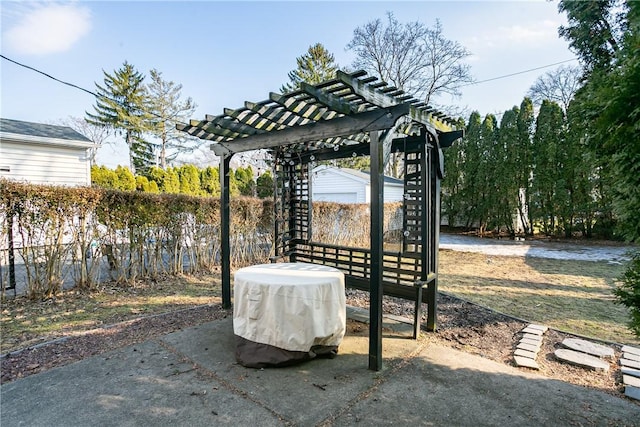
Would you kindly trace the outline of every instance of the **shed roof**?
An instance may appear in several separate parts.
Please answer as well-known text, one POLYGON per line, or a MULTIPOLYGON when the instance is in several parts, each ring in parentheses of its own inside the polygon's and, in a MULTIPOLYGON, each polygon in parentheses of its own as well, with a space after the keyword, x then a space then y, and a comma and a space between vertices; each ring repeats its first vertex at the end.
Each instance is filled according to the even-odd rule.
POLYGON ((22 135, 33 137, 49 138, 73 141, 82 141, 92 143, 88 138, 78 132, 67 126, 45 124, 0 118, 0 132, 4 133, 22 135))
POLYGON ((211 147, 218 155, 228 155, 239 152, 289 145, 291 151, 306 151, 331 148, 368 142, 368 131, 392 129, 402 135, 419 133, 419 127, 426 127, 433 135, 456 131, 454 120, 402 91, 362 71, 351 73, 337 71, 336 78, 316 85, 302 83, 299 90, 286 94, 270 93, 269 99, 259 102, 246 101, 244 107, 237 109, 224 109, 223 114, 215 116, 206 115, 204 120, 191 120, 189 125, 177 125, 178 129, 186 132, 193 136, 212 142, 211 147), (404 116, 406 120, 397 120, 404 116))

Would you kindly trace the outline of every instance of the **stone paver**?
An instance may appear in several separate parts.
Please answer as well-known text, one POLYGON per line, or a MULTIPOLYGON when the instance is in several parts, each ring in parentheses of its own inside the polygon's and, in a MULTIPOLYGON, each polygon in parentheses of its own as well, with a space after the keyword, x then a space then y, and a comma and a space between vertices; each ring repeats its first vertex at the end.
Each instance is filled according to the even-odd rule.
POLYGON ((539 369, 539 365, 535 360, 542 345, 543 335, 547 328, 539 325, 529 325, 521 331, 523 334, 518 343, 514 352, 514 359, 517 367, 526 367, 534 369, 539 369))
POLYGON ((527 338, 523 338, 518 342, 532 345, 538 347, 539 350, 540 346, 541 348, 542 342, 541 340, 534 340, 527 338))
POLYGON ((540 329, 532 328, 529 326, 528 326, 521 331, 521 332, 526 333, 537 335, 541 336, 543 333, 540 329))
POLYGON ((627 353, 631 353, 633 354, 640 355, 640 348, 632 347, 633 346, 624 345, 622 348, 622 352, 627 353))
POLYGON ((640 355, 638 355, 631 353, 625 352, 622 357, 626 359, 637 361, 640 361, 640 355))
POLYGON ((580 339, 571 338, 567 338, 562 341, 562 345, 570 349, 598 357, 614 357, 614 350, 610 347, 598 344, 588 341, 580 339))
POLYGON ((548 327, 543 325, 534 324, 530 324, 526 327, 533 329, 539 330, 543 332, 542 333, 546 332, 548 329, 548 327))
POLYGON ((525 350, 521 349, 517 349, 514 351, 514 355, 517 356, 525 357, 527 358, 534 359, 537 357, 537 353, 535 352, 525 350))
POLYGON ((629 375, 623 375, 623 383, 626 385, 632 386, 640 388, 640 378, 629 375))
POLYGON ((539 366, 536 361, 528 357, 514 356, 514 360, 515 360, 517 366, 522 367, 526 367, 534 369, 539 369, 539 366))
POLYGON ((638 361, 631 360, 629 359, 621 358, 620 360, 620 364, 623 366, 632 368, 636 369, 640 369, 640 362, 638 361))
POLYGON ((637 400, 640 400, 640 388, 631 386, 625 386, 625 395, 630 398, 637 400))
POLYGON ((521 349, 537 353, 539 351, 540 347, 540 345, 534 345, 520 342, 516 347, 516 349, 521 349))
POLYGON ((635 369, 627 367, 622 366, 621 369, 622 374, 624 375, 628 375, 640 378, 640 370, 635 369))
POLYGON ((594 356, 572 350, 564 349, 557 349, 553 354, 559 359, 572 364, 605 372, 609 370, 609 364, 606 362, 594 356))
POLYGON ((542 342, 542 336, 528 333, 524 333, 521 339, 524 340, 524 339, 531 340, 537 342, 542 342))

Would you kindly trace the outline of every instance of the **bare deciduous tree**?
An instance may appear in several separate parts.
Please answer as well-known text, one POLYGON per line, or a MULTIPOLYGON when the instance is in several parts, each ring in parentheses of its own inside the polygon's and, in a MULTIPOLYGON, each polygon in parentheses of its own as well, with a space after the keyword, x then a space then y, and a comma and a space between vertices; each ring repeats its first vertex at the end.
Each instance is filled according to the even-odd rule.
POLYGON ((581 75, 581 68, 578 66, 561 66, 554 70, 548 72, 537 79, 528 91, 528 96, 533 100, 535 104, 540 105, 544 99, 559 103, 562 107, 566 113, 569 104, 577 91, 582 86, 581 75))
POLYGON ((108 127, 95 125, 87 122, 84 118, 70 116, 66 119, 60 120, 60 124, 71 128, 91 140, 96 146, 90 149, 89 153, 91 165, 95 165, 97 152, 99 148, 106 144, 113 144, 114 141, 108 141, 110 134, 110 130, 108 127))
MULTIPOLYGON (((441 24, 437 19, 433 28, 428 27, 422 23, 417 21, 401 24, 391 12, 387 12, 387 21, 377 19, 355 29, 347 48, 356 52, 356 58, 352 67, 362 69, 388 83, 429 104, 438 96, 443 94, 460 95, 459 88, 473 81, 469 66, 462 61, 471 54, 460 43, 445 38, 441 24)), ((401 177, 405 173, 401 169, 399 159, 393 155, 386 172, 396 177, 401 177)))
POLYGON ((196 138, 188 137, 182 132, 177 130, 175 126, 176 122, 188 122, 189 117, 194 113, 196 106, 191 97, 182 101, 181 96, 182 85, 169 81, 163 80, 161 72, 154 69, 150 70, 151 81, 146 88, 150 101, 150 108, 153 116, 151 134, 159 139, 159 164, 162 169, 166 169, 168 162, 175 159, 179 154, 192 152, 202 142, 196 138))
POLYGON ((353 64, 354 68, 363 69, 398 88, 429 103, 433 98, 441 94, 459 94, 459 86, 473 81, 470 72, 470 66, 461 62, 471 54, 459 43, 444 37, 442 24, 437 19, 434 27, 430 28, 417 21, 402 24, 388 11, 386 23, 377 19, 355 29, 352 40, 347 44, 347 49, 353 50, 357 56, 353 64))

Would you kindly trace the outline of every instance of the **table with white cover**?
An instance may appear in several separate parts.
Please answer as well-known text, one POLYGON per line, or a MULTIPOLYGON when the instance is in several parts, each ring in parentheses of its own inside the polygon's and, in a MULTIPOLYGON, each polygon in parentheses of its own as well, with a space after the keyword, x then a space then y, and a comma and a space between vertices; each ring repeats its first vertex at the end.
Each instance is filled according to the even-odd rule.
POLYGON ((346 304, 344 278, 343 273, 333 267, 304 263, 275 263, 258 265, 239 269, 234 276, 234 302, 233 325, 236 338, 236 358, 241 365, 251 367, 284 366, 321 355, 334 356, 344 336, 346 327, 346 304))

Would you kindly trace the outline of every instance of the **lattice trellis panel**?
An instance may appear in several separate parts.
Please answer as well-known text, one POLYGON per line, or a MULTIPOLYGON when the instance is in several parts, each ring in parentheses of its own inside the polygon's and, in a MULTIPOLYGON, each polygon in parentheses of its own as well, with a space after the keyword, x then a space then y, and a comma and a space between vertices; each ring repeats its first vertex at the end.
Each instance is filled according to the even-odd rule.
POLYGON ((289 157, 282 156, 277 158, 275 168, 275 255, 279 256, 289 254, 297 244, 309 241, 311 232, 311 208, 310 204, 311 184, 309 169, 309 164, 296 161, 289 157))

